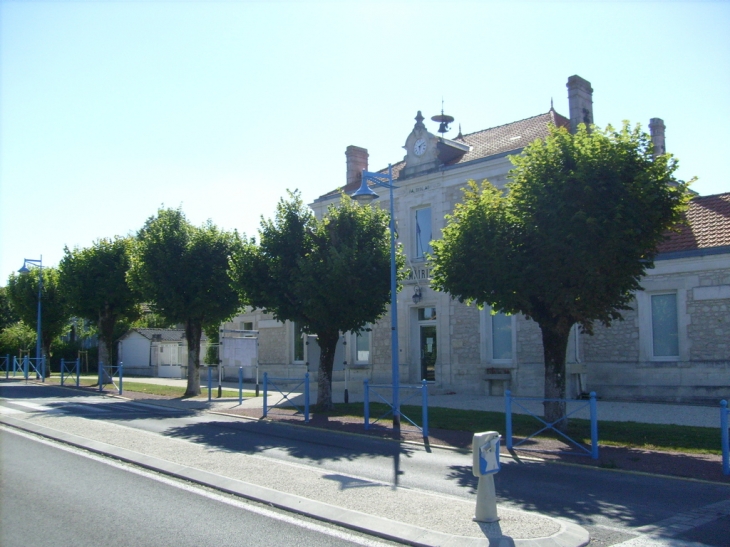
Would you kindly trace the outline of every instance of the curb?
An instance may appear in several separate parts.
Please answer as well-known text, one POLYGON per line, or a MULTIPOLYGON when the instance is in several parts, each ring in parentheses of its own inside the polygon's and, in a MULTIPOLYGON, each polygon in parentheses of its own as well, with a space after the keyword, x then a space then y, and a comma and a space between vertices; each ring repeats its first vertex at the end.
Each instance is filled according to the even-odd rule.
POLYGON ((31 433, 104 456, 109 457, 169 476, 213 488, 219 491, 257 502, 385 539, 420 547, 583 547, 589 543, 590 537, 585 529, 570 522, 554 519, 560 526, 560 530, 547 538, 515 539, 505 536, 498 538, 476 538, 452 535, 340 507, 271 489, 201 470, 177 464, 129 450, 10 417, 1 416, 0 423, 12 428, 31 433))

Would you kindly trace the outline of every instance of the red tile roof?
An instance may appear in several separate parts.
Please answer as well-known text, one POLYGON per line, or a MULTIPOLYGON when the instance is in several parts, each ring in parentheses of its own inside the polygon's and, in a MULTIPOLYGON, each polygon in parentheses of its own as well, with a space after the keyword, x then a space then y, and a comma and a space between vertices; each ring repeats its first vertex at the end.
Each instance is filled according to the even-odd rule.
MULTIPOLYGON (((522 120, 464 135, 455 139, 470 146, 471 150, 459 159, 447 165, 456 165, 480 159, 512 152, 517 153, 531 142, 539 138, 545 138, 548 134, 549 124, 569 128, 569 120, 552 109, 546 113, 522 120)), ((400 161, 392 165, 394 179, 398 178, 400 172, 405 166, 405 161, 400 161)), ((339 188, 322 195, 319 199, 326 199, 339 193, 339 188)), ((356 187, 348 186, 344 187, 344 192, 353 191, 359 187, 358 183, 356 187)), ((382 173, 387 172, 387 168, 378 171, 382 173)))
POLYGON ((658 248, 659 253, 669 253, 687 251, 717 247, 730 246, 730 192, 707 196, 700 196, 692 199, 685 214, 685 220, 680 223, 680 232, 668 232, 669 238, 660 244, 658 248))

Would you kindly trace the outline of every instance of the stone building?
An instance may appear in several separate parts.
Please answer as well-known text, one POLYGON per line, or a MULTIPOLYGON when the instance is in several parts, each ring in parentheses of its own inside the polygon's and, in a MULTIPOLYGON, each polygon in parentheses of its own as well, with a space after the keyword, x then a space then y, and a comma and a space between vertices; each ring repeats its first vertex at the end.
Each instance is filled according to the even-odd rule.
MULTIPOLYGON (((526 119, 448 139, 429 132, 419 111, 412 132, 405 138, 405 158, 392 165, 395 186, 394 205, 399 241, 405 252, 410 275, 398 295, 400 378, 402 383, 433 382, 434 390, 501 394, 508 385, 516 395, 542 396, 543 374, 541 334, 537 324, 520 316, 508 316, 462 304, 430 288, 430 268, 426 258, 432 240, 439 238, 447 216, 461 198, 461 190, 468 180, 487 180, 503 188, 512 165, 508 156, 519 154, 530 141, 547 136, 550 124, 573 129, 580 123, 594 121, 591 83, 578 76, 568 78, 569 119, 550 108, 547 112, 526 119)), ((568 350, 569 392, 573 397, 594 389, 602 397, 668 400, 695 400, 730 396, 730 350, 727 343, 730 326, 730 194, 695 198, 688 213, 688 227, 663 245, 654 267, 643 280, 645 290, 636 295, 634 310, 610 328, 597 327, 594 337, 572 332, 568 350)), ((299 375, 308 364, 316 372, 319 353, 315 339, 303 335, 297 324, 282 324, 259 311, 244 313, 225 326, 259 331, 259 365, 277 374, 299 375)), ((388 313, 366 332, 342 335, 335 361, 335 380, 343 380, 346 369, 350 382, 359 383, 365 377, 388 384, 391 376, 390 319, 388 313)), ((343 190, 350 195, 360 186, 362 169, 369 169, 367 149, 350 145, 346 150, 346 178, 343 190)), ((309 204, 319 218, 339 199, 339 189, 333 189, 309 204)), ((664 122, 654 117, 649 125, 656 152, 665 151, 664 122)), ((390 208, 388 193, 383 191, 378 203, 382 208, 390 208)))

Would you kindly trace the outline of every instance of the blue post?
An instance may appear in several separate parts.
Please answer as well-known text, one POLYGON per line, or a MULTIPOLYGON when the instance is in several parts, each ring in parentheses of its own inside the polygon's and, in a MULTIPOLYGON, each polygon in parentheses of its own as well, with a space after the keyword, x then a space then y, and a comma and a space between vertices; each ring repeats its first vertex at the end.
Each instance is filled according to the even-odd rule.
MULTIPOLYGON (((45 381, 45 368, 46 360, 45 356, 41 356, 41 378, 43 384, 45 381)), ((50 368, 50 364, 49 362, 49 366, 50 368)))
POLYGON ((98 378, 99 392, 103 392, 103 362, 99 361, 98 366, 98 378))
POLYGON ((728 428, 728 403, 725 399, 720 402, 721 408, 721 434, 722 456, 722 466, 724 475, 730 475, 730 444, 728 428))
POLYGON ((309 408, 310 404, 309 383, 309 371, 305 375, 304 387, 305 389, 305 423, 309 423, 309 408))
POLYGON ((65 362, 64 358, 61 358, 60 366, 61 368, 61 378, 60 385, 63 386, 64 384, 64 376, 65 366, 65 362))
POLYGON ((505 400, 506 406, 505 410, 506 428, 505 436, 506 438, 506 448, 511 451, 512 447, 512 427, 511 404, 511 390, 505 390, 505 400))
POLYGON ((121 362, 118 367, 119 383, 119 395, 122 395, 123 391, 123 365, 121 362))
POLYGON ((210 366, 208 366, 208 402, 212 402, 212 370, 210 366))
POLYGON ((243 370, 242 366, 240 367, 239 368, 239 405, 241 405, 243 399, 242 395, 243 391, 243 370))
POLYGON ((369 383, 367 377, 364 381, 364 427, 366 430, 369 429, 369 383))
POLYGON ((267 403, 268 380, 268 374, 266 371, 263 376, 263 417, 266 417, 268 408, 267 403))
MULTIPOLYGON (((7 380, 9 376, 10 360, 10 354, 6 355, 6 378, 7 380)), ((14 367, 14 371, 15 373, 15 369, 14 367)))
POLYGON ((28 381, 29 371, 29 357, 26 355, 24 358, 23 364, 24 374, 24 378, 26 382, 28 381))
POLYGON ((422 381, 422 432, 424 438, 428 438, 429 434, 428 429, 428 399, 427 382, 424 378, 422 381))
POLYGON ((13 375, 15 378, 17 367, 17 359, 14 355, 13 357, 13 375))
POLYGON ((80 379, 80 358, 77 357, 76 364, 76 387, 79 387, 80 379))
POLYGON ((591 455, 592 459, 596 460, 599 458, 598 439, 597 405, 595 392, 590 392, 590 404, 591 426, 591 455))

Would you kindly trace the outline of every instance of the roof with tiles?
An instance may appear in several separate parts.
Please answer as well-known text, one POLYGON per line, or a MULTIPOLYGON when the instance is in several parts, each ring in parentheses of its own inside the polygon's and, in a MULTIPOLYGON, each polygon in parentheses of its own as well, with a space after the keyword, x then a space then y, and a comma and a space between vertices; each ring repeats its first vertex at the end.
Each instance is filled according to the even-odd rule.
POLYGON ((668 232, 668 239, 661 243, 658 248, 658 253, 671 253, 730 246, 730 192, 707 196, 699 196, 692 199, 685 214, 685 219, 680 223, 679 232, 668 232))
MULTIPOLYGON (((551 108, 548 112, 530 118, 456 137, 455 141, 462 142, 470 146, 471 150, 459 159, 445 165, 457 165, 477 160, 510 153, 517 153, 530 143, 539 138, 545 138, 548 134, 548 129, 550 125, 569 128, 570 121, 551 108)), ((392 165, 394 179, 398 178, 401 170, 405 167, 405 161, 401 161, 392 165)), ((326 199, 339 194, 340 187, 323 195, 319 199, 326 199)), ((356 186, 351 185, 340 188, 346 192, 359 188, 359 182, 356 186)), ((377 171, 383 173, 387 172, 387 168, 377 171)))

